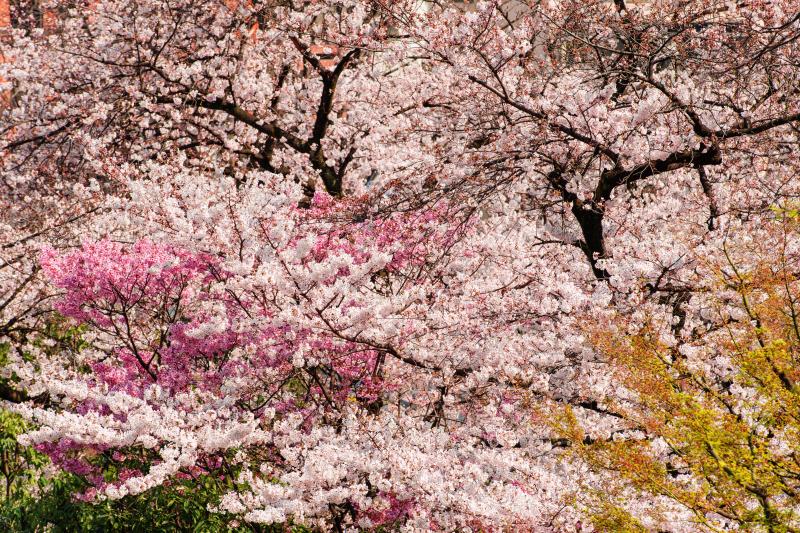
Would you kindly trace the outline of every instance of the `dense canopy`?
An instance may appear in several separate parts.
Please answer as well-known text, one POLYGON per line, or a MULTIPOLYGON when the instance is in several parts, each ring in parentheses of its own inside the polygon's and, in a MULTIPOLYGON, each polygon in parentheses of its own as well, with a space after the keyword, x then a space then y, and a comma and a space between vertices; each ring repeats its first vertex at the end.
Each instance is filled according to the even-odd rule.
MULTIPOLYGON (((800 214, 800 0, 515 0, 468 3, 446 0, 43 0, 0 3, 0 90, 0 346, 4 416, 12 417, 28 483, 70 475, 69 500, 109 508, 173 490, 213 495, 199 507, 215 530, 264 530, 270 525, 326 531, 800 531, 800 214)), ((3 454, 8 504, 18 470, 3 454)))

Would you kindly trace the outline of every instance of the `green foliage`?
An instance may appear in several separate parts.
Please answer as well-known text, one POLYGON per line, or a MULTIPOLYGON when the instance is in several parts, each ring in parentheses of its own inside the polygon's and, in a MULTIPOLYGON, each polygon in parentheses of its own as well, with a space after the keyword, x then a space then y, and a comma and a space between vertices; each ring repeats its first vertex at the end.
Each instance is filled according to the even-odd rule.
POLYGON ((213 513, 208 510, 208 505, 217 503, 222 491, 218 483, 208 476, 156 488, 141 495, 126 497, 120 500, 90 503, 75 500, 72 496, 86 486, 77 476, 61 474, 51 480, 40 482, 41 494, 37 496, 28 491, 4 502, 0 511, 0 523, 10 531, 21 532, 38 532, 42 531, 59 532, 195 532, 200 533, 282 531, 282 529, 261 527, 239 523, 227 515, 213 513))
POLYGON ((2 494, 4 501, 8 501, 24 491, 27 486, 33 482, 38 475, 38 469, 46 463, 46 458, 31 448, 22 446, 17 441, 17 436, 27 429, 27 425, 22 418, 17 415, 0 409, 0 472, 3 481, 2 494))
POLYGON ((647 530, 640 522, 623 509, 601 500, 599 510, 591 517, 594 530, 599 533, 611 532, 616 533, 645 533, 647 530))

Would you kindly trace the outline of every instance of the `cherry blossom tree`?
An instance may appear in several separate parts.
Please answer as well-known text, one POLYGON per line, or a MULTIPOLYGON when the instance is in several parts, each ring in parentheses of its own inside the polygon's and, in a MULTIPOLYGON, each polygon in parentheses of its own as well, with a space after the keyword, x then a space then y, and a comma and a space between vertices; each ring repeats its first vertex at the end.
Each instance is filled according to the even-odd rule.
POLYGON ((649 316, 643 324, 620 320, 616 332, 597 324, 592 335, 598 350, 605 354, 618 378, 630 393, 627 398, 613 398, 619 412, 624 412, 631 438, 611 442, 588 439, 568 407, 563 417, 563 431, 574 444, 570 451, 596 468, 618 472, 618 482, 607 483, 603 493, 588 488, 585 501, 594 514, 592 520, 608 529, 642 530, 643 515, 651 519, 675 503, 693 514, 698 529, 709 530, 791 531, 797 528, 796 443, 796 386, 797 316, 795 310, 797 283, 797 210, 777 210, 773 221, 764 216, 765 233, 759 242, 729 243, 721 262, 711 260, 704 265, 716 279, 703 303, 703 316, 716 322, 716 327, 699 329, 673 343, 664 343, 658 330, 664 328, 663 317, 649 316), (644 490, 652 501, 669 502, 631 513, 626 501, 626 490, 644 490))
MULTIPOLYGON (((643 392, 625 336, 647 330, 660 347, 706 346, 692 352, 704 378, 723 388, 727 377, 716 369, 725 349, 712 334, 731 325, 728 315, 710 312, 724 296, 715 267, 751 242, 774 242, 774 209, 794 209, 797 165, 800 12, 793 1, 538 1, 479 4, 345 1, 293 2, 153 0, 61 2, 43 27, 14 28, 5 40, 0 74, 11 100, 2 112, 3 255, 0 332, 9 349, 5 398, 36 427, 21 438, 85 481, 84 500, 115 499, 208 473, 226 489, 214 510, 251 524, 302 523, 332 530, 379 528, 568 531, 617 527, 622 521, 585 521, 587 486, 611 492, 630 471, 604 468, 595 455, 564 452, 614 448, 618 462, 631 456, 625 445, 656 446, 665 428, 641 423, 635 395, 643 392)), ((613 491, 618 516, 652 530, 693 531, 701 524, 722 528, 712 510, 653 490, 613 491)), ((666 370, 659 387, 677 378, 666 370)))

